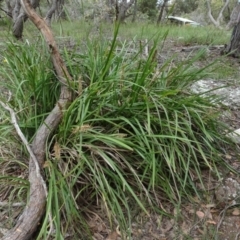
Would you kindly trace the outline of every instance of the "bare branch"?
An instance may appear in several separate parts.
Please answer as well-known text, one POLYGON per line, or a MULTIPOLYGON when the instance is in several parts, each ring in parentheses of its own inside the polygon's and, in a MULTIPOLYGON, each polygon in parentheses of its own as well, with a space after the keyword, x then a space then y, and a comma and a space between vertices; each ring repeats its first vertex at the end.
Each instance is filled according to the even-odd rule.
POLYGON ((220 11, 216 20, 214 18, 212 15, 211 4, 210 5, 210 0, 206 0, 208 11, 208 15, 212 23, 217 27, 221 29, 222 27, 220 26, 222 18, 223 11, 225 10, 228 5, 230 0, 226 0, 225 4, 223 6, 220 11))
MULTIPOLYGON (((21 130, 17 122, 16 116, 15 113, 12 108, 11 108, 6 104, 1 101, 0 102, 0 103, 5 110, 9 111, 11 118, 11 122, 13 125, 18 135, 22 141, 31 157, 33 160, 35 165, 37 176, 41 176, 40 169, 38 163, 38 161, 35 156, 27 140, 21 130)), ((46 188, 45 184, 44 182, 45 190, 46 188)), ((47 197, 47 194, 46 195, 47 197)))
POLYGON ((221 21, 223 17, 223 13, 226 8, 228 5, 230 0, 226 0, 226 1, 222 8, 221 9, 217 18, 217 22, 221 23, 219 22, 221 21))
MULTIPOLYGON (((53 109, 44 121, 44 122, 37 131, 31 147, 32 151, 38 162, 40 170, 42 170, 45 159, 45 146, 49 136, 56 128, 59 124, 63 116, 63 112, 68 106, 72 99, 72 93, 68 86, 69 82, 71 82, 71 77, 61 57, 52 33, 44 20, 38 16, 28 0, 21 0, 21 6, 27 14, 29 18, 42 33, 49 48, 50 53, 52 57, 52 61, 57 74, 58 80, 62 83, 60 95, 59 99, 53 109)), ((29 162, 29 176, 30 188, 29 201, 23 212, 19 218, 16 224, 1 240, 26 240, 30 238, 36 229, 45 211, 46 200, 46 196, 44 188, 42 184, 42 176, 37 173, 34 159, 31 154, 29 162)))

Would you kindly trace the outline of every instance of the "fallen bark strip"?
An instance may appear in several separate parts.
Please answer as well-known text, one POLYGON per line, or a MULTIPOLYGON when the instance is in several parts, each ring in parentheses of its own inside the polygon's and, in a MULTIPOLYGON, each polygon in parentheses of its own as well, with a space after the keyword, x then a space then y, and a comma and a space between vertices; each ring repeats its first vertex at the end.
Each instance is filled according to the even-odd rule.
MULTIPOLYGON (((62 83, 60 96, 55 106, 37 131, 31 147, 34 154, 38 162, 41 171, 45 160, 45 145, 48 137, 57 127, 61 121, 63 112, 68 106, 72 99, 72 93, 67 85, 71 81, 71 77, 61 57, 52 33, 44 20, 38 16, 34 9, 31 6, 29 0, 21 0, 21 4, 29 18, 42 33, 47 44, 52 57, 52 61, 59 81, 62 83)), ((16 224, 1 240, 26 240, 30 238, 36 229, 45 211, 46 200, 45 191, 42 182, 41 183, 42 176, 37 173, 37 169, 32 156, 30 156, 29 165, 30 196, 27 205, 18 220, 16 224)))

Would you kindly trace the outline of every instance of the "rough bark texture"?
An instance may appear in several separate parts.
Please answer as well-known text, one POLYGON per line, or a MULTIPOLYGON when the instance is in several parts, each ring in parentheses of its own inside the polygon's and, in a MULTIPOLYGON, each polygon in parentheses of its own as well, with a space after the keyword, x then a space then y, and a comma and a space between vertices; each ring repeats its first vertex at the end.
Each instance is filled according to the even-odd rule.
POLYGON ((227 45, 225 45, 225 47, 223 51, 220 53, 225 54, 229 54, 234 57, 240 57, 240 21, 238 21, 238 24, 233 28, 232 35, 230 41, 231 42, 227 45))
MULTIPOLYGON (((60 55, 55 41, 51 31, 48 27, 44 20, 40 18, 31 6, 29 0, 21 0, 21 5, 30 19, 42 33, 49 47, 53 63, 55 69, 59 80, 62 84, 60 96, 58 101, 55 106, 37 132, 32 144, 32 149, 41 169, 45 160, 45 147, 47 139, 54 129, 56 129, 62 118, 62 111, 65 110, 72 99, 72 94, 68 87, 68 82, 72 80, 60 55)), ((29 172, 30 192, 29 201, 23 212, 19 218, 16 224, 1 240, 26 240, 30 238, 36 229, 45 211, 46 199, 45 192, 41 180, 41 176, 36 174, 36 168, 33 159, 30 157, 29 164, 29 172)))

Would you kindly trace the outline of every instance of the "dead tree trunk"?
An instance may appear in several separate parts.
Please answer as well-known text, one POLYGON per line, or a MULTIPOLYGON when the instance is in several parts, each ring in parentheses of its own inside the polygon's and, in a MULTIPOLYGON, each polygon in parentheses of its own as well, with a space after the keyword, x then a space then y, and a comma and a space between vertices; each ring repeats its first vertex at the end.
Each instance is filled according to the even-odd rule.
MULTIPOLYGON (((63 112, 65 110, 72 99, 72 93, 67 85, 71 82, 71 77, 61 57, 52 33, 44 20, 38 16, 28 0, 21 0, 21 5, 24 10, 30 19, 42 33, 49 48, 52 58, 53 63, 58 79, 62 83, 60 96, 54 108, 47 117, 42 125, 37 131, 31 147, 40 169, 42 169, 45 159, 45 147, 48 137, 56 128, 59 124, 62 118, 63 112)), ((46 200, 46 196, 43 183, 42 185, 43 178, 37 170, 33 157, 30 157, 29 164, 29 176, 30 190, 28 203, 20 217, 18 219, 16 224, 1 240, 28 240, 32 235, 36 229, 45 211, 46 200)))
POLYGON ((222 54, 228 54, 234 57, 240 58, 240 13, 238 17, 238 21, 237 25, 234 26, 231 37, 229 44, 225 45, 224 51, 223 49, 221 53, 222 54))

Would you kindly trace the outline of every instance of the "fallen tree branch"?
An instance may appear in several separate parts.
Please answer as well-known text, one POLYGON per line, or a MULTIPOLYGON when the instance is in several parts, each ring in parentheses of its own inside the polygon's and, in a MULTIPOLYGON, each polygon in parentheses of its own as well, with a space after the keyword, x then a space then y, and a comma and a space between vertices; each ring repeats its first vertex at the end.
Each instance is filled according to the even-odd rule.
MULTIPOLYGON (((63 112, 68 106, 72 99, 72 93, 68 86, 69 82, 71 82, 71 77, 61 57, 52 33, 44 20, 38 16, 34 9, 31 6, 29 0, 21 0, 21 5, 29 18, 42 33, 51 53, 53 65, 55 69, 58 79, 62 84, 59 99, 53 109, 44 121, 43 123, 37 131, 33 140, 31 148, 33 153, 37 160, 41 172, 45 159, 45 147, 48 137, 58 126, 62 118, 63 112)), ((45 211, 46 199, 45 191, 42 182, 42 176, 36 173, 38 170, 35 165, 34 158, 30 154, 29 167, 29 178, 30 188, 29 201, 22 214, 18 219, 16 224, 1 240, 26 240, 30 238, 36 229, 45 211)))
POLYGON ((18 135, 25 146, 30 156, 33 160, 35 165, 36 171, 36 173, 39 178, 39 176, 41 177, 42 181, 43 187, 44 187, 46 196, 47 196, 47 189, 44 181, 42 177, 41 176, 40 169, 38 162, 38 161, 35 156, 27 140, 21 130, 17 122, 17 120, 15 114, 15 113, 12 108, 11 108, 6 104, 1 101, 0 102, 0 103, 4 109, 10 112, 11 119, 11 123, 12 123, 18 135))

